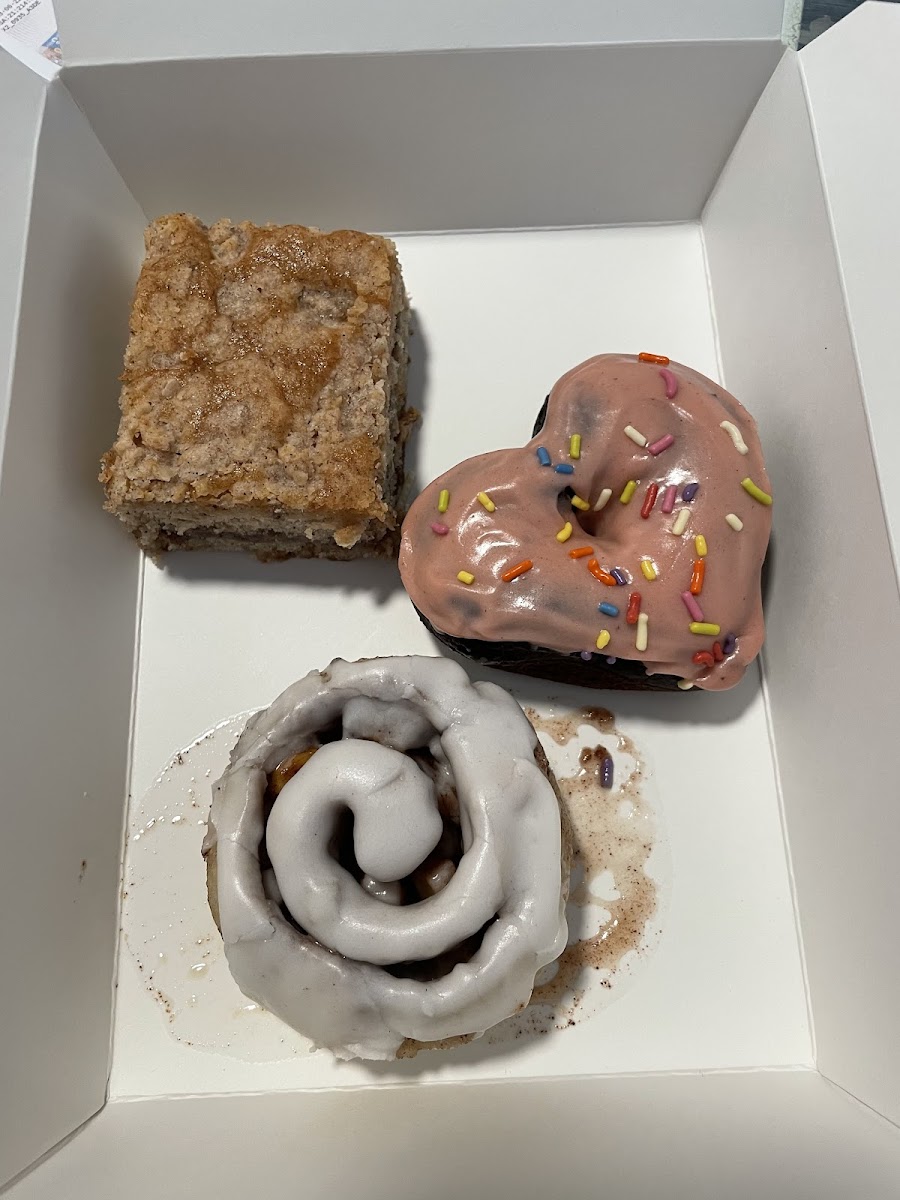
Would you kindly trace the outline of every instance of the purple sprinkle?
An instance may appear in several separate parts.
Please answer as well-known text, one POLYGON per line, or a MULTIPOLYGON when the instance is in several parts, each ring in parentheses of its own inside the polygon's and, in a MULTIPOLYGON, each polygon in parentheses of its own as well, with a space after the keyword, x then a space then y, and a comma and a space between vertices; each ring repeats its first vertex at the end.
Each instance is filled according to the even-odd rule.
POLYGON ((592 652, 588 650, 584 650, 580 652, 580 657, 585 661, 590 661, 592 658, 592 652))
POLYGON ((619 567, 614 567, 610 572, 618 585, 622 586, 627 585, 628 579, 625 573, 619 567))
POLYGON ((601 788, 610 789, 613 783, 614 764, 611 756, 608 755, 601 760, 600 781, 601 788))
POLYGON ((727 657, 731 655, 735 651, 737 638, 733 633, 729 633, 724 637, 722 644, 722 652, 727 657))
POLYGON ((614 665, 617 660, 615 656, 608 656, 606 659, 606 663, 609 665, 614 665))
POLYGON ((566 474, 574 474, 574 467, 570 464, 557 464, 554 469, 557 473, 566 474))
POLYGON ((682 494, 682 500, 685 502, 691 502, 695 498, 700 486, 698 482, 692 482, 684 487, 682 494))

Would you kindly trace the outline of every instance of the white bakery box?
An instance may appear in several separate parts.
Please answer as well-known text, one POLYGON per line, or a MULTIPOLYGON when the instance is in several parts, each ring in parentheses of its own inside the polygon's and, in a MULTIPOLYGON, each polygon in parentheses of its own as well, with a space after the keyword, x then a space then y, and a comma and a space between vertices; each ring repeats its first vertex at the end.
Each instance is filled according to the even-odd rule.
POLYGON ((577 4, 476 21, 471 5, 426 15, 414 5, 389 30, 366 8, 277 31, 272 4, 248 30, 237 6, 139 6, 125 19, 112 2, 58 4, 69 67, 49 86, 11 59, 0 60, 0 438, 0 632, 2 687, 0 1170, 16 1199, 187 1196, 895 1197, 900 1194, 900 944, 900 789, 897 782, 900 643, 896 542, 900 519, 897 317, 900 192, 900 7, 869 2, 798 56, 726 6, 695 4, 651 22, 577 4), (169 210, 395 232, 416 313, 412 396, 424 415, 411 455, 420 482, 476 452, 523 441, 549 385, 570 365, 604 350, 661 352, 719 378, 757 414, 776 496, 765 661, 732 693, 602 696, 499 676, 523 702, 557 714, 606 699, 644 758, 661 851, 659 935, 584 1019, 548 1035, 490 1040, 389 1065, 340 1064, 239 1000, 209 932, 199 851, 211 772, 220 767, 230 730, 187 748, 221 721, 267 703, 288 682, 334 658, 435 651, 389 565, 309 562, 265 566, 237 555, 172 556, 160 566, 142 560, 122 528, 101 509, 97 459, 113 438, 121 354, 146 220, 169 210), (148 817, 146 789, 180 749, 191 774, 166 776, 168 801, 148 817), (152 922, 175 963, 158 987, 144 978, 152 922), (170 814, 189 812, 176 840, 170 814))

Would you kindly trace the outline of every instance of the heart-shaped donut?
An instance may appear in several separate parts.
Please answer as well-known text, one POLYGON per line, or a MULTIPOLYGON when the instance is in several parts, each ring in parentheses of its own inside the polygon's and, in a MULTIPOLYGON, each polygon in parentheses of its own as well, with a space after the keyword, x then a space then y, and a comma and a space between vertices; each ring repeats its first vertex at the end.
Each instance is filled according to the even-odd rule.
POLYGON ((645 689, 729 688, 738 682, 765 638, 760 579, 771 527, 771 491, 753 418, 733 396, 708 378, 662 355, 597 355, 569 371, 554 385, 527 446, 492 452, 466 460, 430 484, 413 503, 403 527, 400 568, 405 587, 420 615, 441 642, 464 656, 505 669, 588 686, 645 689))

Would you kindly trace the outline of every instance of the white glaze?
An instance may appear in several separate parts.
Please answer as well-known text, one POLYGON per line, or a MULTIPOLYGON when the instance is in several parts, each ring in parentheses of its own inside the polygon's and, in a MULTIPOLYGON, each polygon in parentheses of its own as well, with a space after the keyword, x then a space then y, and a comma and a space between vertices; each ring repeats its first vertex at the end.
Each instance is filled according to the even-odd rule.
POLYGON ((412 657, 336 663, 301 680, 249 721, 214 792, 207 846, 217 844, 219 918, 229 966, 243 992, 339 1057, 392 1058, 405 1038, 428 1041, 484 1031, 528 1003, 537 971, 560 954, 566 942, 559 811, 555 793, 534 759, 537 737, 515 700, 491 683, 471 683, 462 668, 448 660, 412 657), (414 905, 395 907, 380 889, 427 855, 441 835, 435 792, 449 777, 458 796, 464 856, 439 894, 414 905), (296 931, 265 891, 258 859, 267 773, 340 717, 346 740, 323 746, 284 788, 270 816, 266 836, 279 890, 293 916, 318 939, 296 931), (476 932, 491 921, 475 956, 433 983, 397 978, 381 968, 392 963, 435 957, 476 932), (337 804, 353 808, 355 852, 369 879, 362 888, 325 853, 337 804), (438 762, 434 780, 400 752, 428 745, 438 762))

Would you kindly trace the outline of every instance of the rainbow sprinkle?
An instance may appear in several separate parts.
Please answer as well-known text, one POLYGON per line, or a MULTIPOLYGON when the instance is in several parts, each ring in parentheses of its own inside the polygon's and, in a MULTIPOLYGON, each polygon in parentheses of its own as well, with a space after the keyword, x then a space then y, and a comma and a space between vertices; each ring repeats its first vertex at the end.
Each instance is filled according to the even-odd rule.
POLYGON ((677 687, 682 690, 690 690, 694 688, 694 684, 690 681, 685 679, 681 679, 677 681, 677 687))
POLYGON ((640 352, 637 359, 642 362, 653 363, 662 366, 668 366, 670 359, 666 356, 658 355, 647 352, 640 352))
POLYGON ((724 637, 722 645, 723 656, 729 656, 735 651, 737 639, 735 634, 729 633, 724 637))
POLYGON ((580 657, 585 661, 590 661, 593 656, 593 652, 589 650, 584 650, 580 652, 580 657))
POLYGON ((676 485, 668 485, 665 489, 662 505, 662 513, 669 514, 673 511, 677 490, 676 485))
POLYGON ((698 651, 692 656, 692 660, 695 664, 702 665, 709 667, 713 666, 715 662, 714 655, 709 651, 698 651))
POLYGON ((438 511, 443 514, 447 512, 450 500, 450 492, 446 488, 440 491, 438 502, 438 511))
POLYGON ((692 621, 700 623, 704 620, 703 612, 695 598, 689 591, 681 592, 681 597, 688 611, 692 621))
POLYGON ((772 503, 772 496, 761 489, 748 477, 741 481, 741 485, 748 494, 760 503, 770 507, 772 503))
POLYGON ((601 492, 593 507, 593 512, 598 512, 603 509, 612 497, 612 489, 608 488, 604 488, 601 492))
POLYGON ((675 536, 681 536, 684 532, 688 524, 690 517, 690 511, 687 509, 681 509, 677 514, 672 524, 671 531, 675 536))
POLYGON ((696 496, 700 486, 699 482, 693 482, 686 485, 683 489, 682 494, 682 498, 684 502, 689 503, 693 501, 696 496))
POLYGON ((439 536, 446 536, 449 532, 449 527, 442 523, 438 522, 431 522, 431 528, 434 533, 439 536))
POLYGON ((647 445, 647 438, 637 430, 630 424, 625 426, 623 431, 627 437, 637 445, 642 448, 647 445))
POLYGON ((493 513, 496 507, 494 503, 486 492, 482 491, 477 494, 477 499, 481 504, 489 513, 493 513))
POLYGON ((646 651, 648 643, 648 632, 649 618, 647 613, 642 612, 638 615, 635 642, 635 648, 640 652, 646 651))
POLYGON ((678 389, 678 382, 677 378, 672 371, 665 369, 661 369, 659 373, 664 382, 666 398, 671 400, 677 395, 678 389))
POLYGON ((720 428, 724 430, 730 437, 736 450, 742 455, 746 455, 749 449, 743 439, 738 427, 733 423, 727 420, 720 423, 720 428))
POLYGON ((579 547, 569 551, 569 556, 574 559, 577 559, 595 554, 593 548, 589 547, 579 547))
POLYGON ((607 586, 615 586, 616 582, 614 577, 601 567, 597 559, 593 558, 587 564, 588 570, 594 577, 607 586))
POLYGON ((580 434, 574 434, 570 436, 569 451, 569 456, 573 459, 580 459, 581 445, 582 439, 580 434))
POLYGON ((566 522, 562 528, 555 536, 558 542, 563 543, 571 537, 573 530, 572 524, 570 522, 566 522))
POLYGON ((538 460, 541 466, 546 467, 551 465, 551 456, 545 447, 541 446, 537 448, 536 453, 538 460))
POLYGON ((598 606, 598 610, 605 615, 613 617, 619 616, 620 611, 618 607, 608 602, 601 602, 598 606))
POLYGON ((473 574, 464 570, 460 570, 457 575, 457 579, 462 583, 468 586, 473 583, 475 578, 473 574))
POLYGON ((590 508, 590 504, 586 501, 577 495, 573 495, 571 498, 571 506, 582 511, 588 511, 590 508))
POLYGON ((622 569, 618 567, 612 568, 610 573, 613 577, 618 585, 623 586, 627 585, 629 581, 628 577, 622 569))
POLYGON ((640 516, 644 519, 648 519, 656 502, 658 491, 658 484, 652 482, 648 487, 646 495, 640 511, 640 516))
POLYGON ((533 560, 527 559, 510 568, 501 575, 501 579, 505 582, 510 582, 531 570, 534 565, 533 560))
POLYGON ((614 765, 612 757, 608 754, 601 759, 600 776, 600 786, 604 789, 610 789, 613 783, 614 765))
POLYGON ((667 434, 651 444, 647 447, 649 453, 654 456, 658 455, 674 444, 674 435, 667 434))
POLYGON ((637 487, 637 481, 633 480, 629 480, 626 484, 619 498, 621 504, 628 504, 630 501, 637 487))
POLYGON ((702 559, 697 559, 693 561, 691 578, 689 589, 690 593, 695 596, 702 592, 705 572, 705 561, 702 559))
POLYGON ((726 522, 734 531, 738 532, 743 529, 743 522, 735 513, 728 513, 725 517, 726 522))
POLYGON ((574 467, 570 464, 564 463, 562 464, 558 464, 554 467, 555 473, 566 474, 574 474, 574 467))
POLYGON ((643 558, 640 563, 642 572, 645 578, 649 581, 653 581, 657 579, 658 573, 656 566, 653 561, 647 558, 643 558))
POLYGON ((606 629, 601 629, 596 640, 596 647, 598 650, 602 650, 607 646, 611 639, 611 633, 606 629))
POLYGON ((626 622, 629 624, 636 624, 640 612, 641 604, 641 597, 640 593, 634 592, 630 594, 626 615, 626 622))
POLYGON ((692 634, 703 636, 718 636, 720 632, 720 626, 714 623, 694 621, 690 623, 689 629, 692 634))
POLYGON ((702 558, 706 556, 708 552, 707 543, 704 535, 699 534, 694 537, 695 549, 698 557, 702 558))

